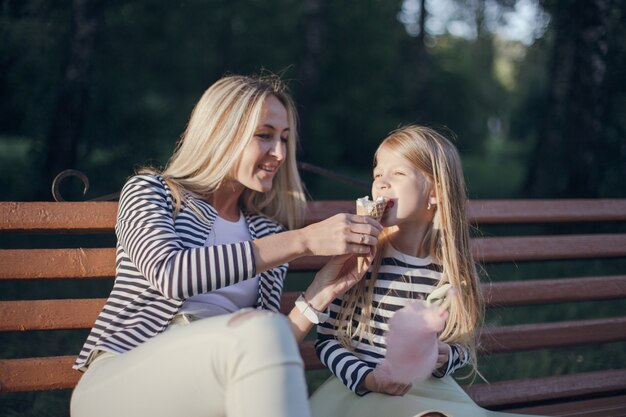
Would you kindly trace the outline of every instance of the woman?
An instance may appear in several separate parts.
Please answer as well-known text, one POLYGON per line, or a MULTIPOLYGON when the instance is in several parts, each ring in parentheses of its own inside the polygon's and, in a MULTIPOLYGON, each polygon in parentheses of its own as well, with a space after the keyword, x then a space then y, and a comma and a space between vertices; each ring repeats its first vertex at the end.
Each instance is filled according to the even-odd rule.
POLYGON ((73 416, 237 416, 242 415, 309 416, 302 362, 296 345, 316 322, 322 321, 328 304, 362 277, 356 273, 354 254, 365 255, 369 261, 381 227, 374 219, 344 213, 301 229, 305 200, 296 165, 296 112, 292 102, 279 81, 229 75, 208 88, 196 106, 177 149, 162 173, 145 168, 125 184, 120 199, 117 221, 116 283, 73 367, 85 373, 73 393, 71 411, 73 416), (304 255, 336 255, 316 276, 287 318, 277 313, 288 262, 304 255))

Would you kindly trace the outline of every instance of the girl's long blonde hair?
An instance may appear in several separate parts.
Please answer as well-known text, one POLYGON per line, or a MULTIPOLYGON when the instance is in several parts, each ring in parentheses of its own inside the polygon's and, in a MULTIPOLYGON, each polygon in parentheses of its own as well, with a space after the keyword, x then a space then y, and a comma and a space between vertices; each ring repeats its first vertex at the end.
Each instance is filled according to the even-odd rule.
MULTIPOLYGON (((188 198, 188 192, 201 196, 209 195, 223 184, 233 172, 244 150, 254 135, 265 99, 270 96, 276 97, 286 108, 290 130, 287 143, 287 158, 275 176, 272 189, 264 194, 246 188, 240 199, 240 206, 249 212, 266 215, 289 228, 297 228, 303 223, 306 198, 296 165, 297 131, 297 112, 284 84, 277 76, 257 77, 232 75, 224 77, 213 84, 206 90, 194 108, 187 126, 173 155, 162 172, 149 168, 140 168, 139 173, 160 173, 171 188, 175 205, 174 216, 184 206, 192 202, 188 198)), ((189 204, 194 211, 199 211, 189 204)))
MULTIPOLYGON (((437 204, 433 206, 434 216, 422 244, 432 258, 442 265, 443 277, 439 285, 449 282, 457 290, 449 309, 449 317, 439 339, 447 343, 458 343, 469 347, 472 367, 476 370, 476 353, 478 342, 478 331, 483 318, 484 306, 478 276, 470 248, 469 225, 466 216, 466 198, 465 184, 459 155, 454 145, 440 133, 428 127, 410 125, 393 131, 379 146, 374 158, 375 167, 378 151, 382 148, 395 152, 403 157, 429 179, 436 197, 437 204)), ((388 234, 384 231, 381 237, 376 256, 371 267, 371 275, 369 281, 362 280, 345 295, 338 323, 339 340, 344 347, 351 349, 351 338, 362 338, 364 334, 369 333, 374 285, 388 241, 388 234), (353 326, 353 319, 358 323, 353 326), (361 310, 358 314, 357 307, 361 310)))

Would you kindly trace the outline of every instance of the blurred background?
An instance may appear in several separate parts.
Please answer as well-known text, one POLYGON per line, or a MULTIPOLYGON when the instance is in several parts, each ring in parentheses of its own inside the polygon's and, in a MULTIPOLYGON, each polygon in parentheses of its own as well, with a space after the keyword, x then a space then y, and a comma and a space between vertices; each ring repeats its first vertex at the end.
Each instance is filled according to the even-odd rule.
MULTIPOLYGON (((0 184, 3 200, 51 200, 50 185, 55 175, 66 168, 81 169, 91 180, 91 190, 83 198, 80 184, 67 181, 63 194, 69 199, 87 199, 118 191, 135 168, 146 164, 161 166, 167 162, 195 104, 204 90, 224 74, 279 73, 289 84, 300 111, 301 150, 299 160, 369 182, 373 150, 389 131, 405 123, 420 123, 447 128, 454 133, 463 158, 471 197, 613 197, 626 195, 626 76, 626 3, 622 0, 365 0, 354 1, 290 0, 104 1, 100 0, 18 1, 0 1, 0 184)), ((313 198, 349 198, 361 192, 304 172, 307 187, 313 198)))
MULTIPOLYGON (((193 106, 207 87, 225 74, 280 74, 288 83, 300 111, 301 161, 370 183, 373 151, 388 132, 403 124, 422 123, 447 131, 460 149, 471 198, 626 198, 626 0, 190 0, 184 1, 0 0, 0 199, 8 201, 50 201, 52 179, 64 169, 78 169, 88 176, 92 188, 83 196, 80 182, 69 178, 60 189, 67 200, 86 200, 117 192, 138 166, 164 166, 184 129, 193 106)), ((496 355, 478 363, 488 381, 519 377, 544 376, 606 368, 626 361, 626 343, 496 355)), ((624 273, 626 259, 485 266, 483 279, 499 280, 624 273)), ((2 332, 0 358, 78 353, 87 331, 2 332)), ((487 324, 577 319, 622 314, 626 303, 619 301, 490 310, 487 324)), ((42 282, 29 286, 8 280, 0 283, 0 299, 107 297, 113 281, 108 279, 96 283, 42 282)), ((66 416, 70 390, 56 392, 0 394, 0 416, 66 416)), ((308 192, 315 199, 352 199, 368 191, 302 170, 308 192)), ((1 236, 0 247, 70 247, 86 243, 52 237, 1 236)), ((311 390, 329 376, 325 370, 308 374, 311 390)), ((545 226, 532 225, 514 229, 515 234, 541 234, 545 226)), ((548 233, 584 233, 594 226, 583 225, 576 229, 569 225, 548 233)), ((113 246, 115 236, 102 236, 87 245, 98 247, 113 246)), ((510 233, 508 225, 480 231, 487 236, 510 233)), ((286 288, 296 289, 305 283, 294 273, 286 288)))

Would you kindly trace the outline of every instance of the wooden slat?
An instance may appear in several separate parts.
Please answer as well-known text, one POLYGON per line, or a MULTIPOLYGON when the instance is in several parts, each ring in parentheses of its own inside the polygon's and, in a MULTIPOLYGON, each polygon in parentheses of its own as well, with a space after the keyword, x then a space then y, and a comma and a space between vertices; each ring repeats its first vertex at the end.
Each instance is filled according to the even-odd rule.
MULTIPOLYGON (((508 282, 494 282, 482 283, 484 295, 487 307, 506 307, 524 305, 603 300, 608 300, 626 298, 626 275, 617 275, 615 276, 607 276, 549 279, 512 281, 508 282)), ((290 311, 299 293, 295 292, 285 292, 282 297, 281 304, 281 310, 286 314, 290 311)))
MULTIPOLYGON (((0 392, 13 392, 28 391, 49 390, 73 388, 80 377, 80 373, 71 368, 77 356, 60 356, 56 357, 50 357, 19 359, 0 359, 0 392)), ((313 342, 307 341, 301 345, 301 353, 305 361, 307 370, 316 369, 321 369, 323 366, 316 357, 314 350, 313 342)))
POLYGON ((27 233, 100 233, 113 231, 118 206, 118 202, 1 202, 0 207, 0 232, 27 233))
MULTIPOLYGON (((605 276, 605 277, 571 278, 488 283, 483 285, 488 306, 510 306, 530 304, 617 299, 626 297, 626 276, 605 276)), ((89 328, 104 304, 105 298, 97 299, 38 300, 26 301, 0 301, 0 315, 4 320, 0 324, 0 331, 15 330, 35 330, 58 329, 89 328), (30 314, 24 315, 24 310, 30 314)), ((289 313, 299 292, 285 292, 282 297, 281 310, 285 315, 289 313)))
MULTIPOLYGON (((580 199, 558 200, 550 200, 473 200, 469 202, 468 209, 469 220, 474 223, 483 224, 565 222, 626 221, 626 199, 580 199)), ((113 232, 118 202, 0 202, 0 232, 25 233, 92 233, 113 232)), ((319 221, 341 212, 355 213, 354 201, 350 200, 309 201, 309 213, 307 223, 319 221)))
POLYGON ((471 200, 469 204, 468 215, 471 222, 481 224, 524 223, 537 223, 620 221, 626 220, 626 199, 563 199, 529 200, 515 199, 517 200, 471 200))
MULTIPOLYGON (((27 300, 15 301, 0 301, 0 331, 44 330, 61 329, 79 329, 91 327, 105 302, 104 298, 90 299, 27 300)), ((565 338, 573 338, 568 344, 574 344, 581 341, 578 332, 583 332, 591 326, 595 326, 594 322, 587 324, 580 324, 580 328, 567 322, 549 323, 544 331, 539 325, 529 325, 527 329, 509 326, 510 330, 505 327, 494 330, 488 330, 491 340, 484 340, 489 349, 497 349, 498 344, 510 345, 517 351, 517 341, 521 340, 520 334, 524 334, 526 338, 539 337, 537 333, 558 331, 565 338), (511 332, 510 340, 505 340, 511 332)), ((620 338, 620 320, 616 322, 606 318, 606 329, 603 325, 594 328, 594 331, 589 333, 588 343, 593 342, 609 341, 613 338, 620 338), (612 331, 609 326, 619 326, 612 331)), ((289 313, 299 293, 295 292, 285 292, 281 301, 281 311, 284 315, 289 313)), ((591 287, 589 292, 581 291, 574 301, 605 299, 604 295, 610 295, 601 290, 599 296, 593 293, 598 289, 591 287)), ((534 283, 530 281, 517 283, 512 287, 518 290, 518 294, 524 301, 528 296, 527 292, 534 288, 534 283)), ((553 294, 554 299, 547 297, 542 298, 542 302, 558 302, 563 301, 558 294, 553 294)), ((510 295, 511 299, 497 305, 516 305, 521 303, 510 295)), ((562 343, 570 339, 560 339, 562 343)), ((497 289, 492 289, 493 293, 497 293, 497 289)), ((522 342, 531 343, 530 339, 522 342)), ((574 280, 586 280, 583 278, 578 278, 574 280)), ((602 323, 605 319, 597 319, 602 323)), ((615 295, 610 293, 611 298, 615 295)))
MULTIPOLYGON (((23 233, 85 233, 113 233, 116 219, 118 203, 114 202, 0 202, 0 232, 23 233)), ((320 221, 342 212, 355 213, 355 202, 348 200, 329 200, 327 201, 313 201, 308 203, 306 224, 320 221)))
MULTIPOLYGON (((626 298, 626 275, 618 275, 614 276, 605 276, 532 280, 527 280, 504 282, 491 282, 482 284, 486 306, 492 308, 525 305, 572 302, 607 300, 626 298)), ((285 315, 292 309, 299 292, 284 292, 281 301, 281 310, 285 315)))
POLYGON ((562 402, 554 404, 525 407, 514 407, 516 408, 502 407, 499 409, 514 413, 521 413, 533 415, 569 417, 607 417, 626 416, 626 395, 611 395, 606 397, 562 402))
MULTIPOLYGON (((571 278, 548 280, 536 280, 492 283, 484 284, 486 297, 488 306, 511 306, 527 304, 616 299, 626 297, 626 276, 606 276, 607 277, 571 278)), ((0 316, 3 320, 0 324, 0 331, 65 329, 90 328, 105 302, 104 298, 94 299, 34 300, 22 301, 0 301, 0 316)), ((281 311, 285 314, 289 313, 299 292, 284 292, 281 302, 281 311)))
POLYGON ((4 301, 0 301, 0 316, 2 320, 0 324, 0 331, 50 330, 57 329, 78 329, 91 328, 106 301, 105 297, 95 299, 72 299, 50 300, 4 301))
MULTIPOLYGON (((71 278, 109 278, 115 276, 115 248, 93 248, 89 249, 77 248, 71 249, 8 249, 0 250, 0 279, 48 279, 71 278)), ((321 268, 328 259, 327 257, 304 257, 290 263, 290 270, 311 271, 321 268)))
POLYGON ((12 392, 46 390, 65 389, 74 387, 80 377, 80 373, 71 368, 77 356, 61 356, 57 357, 49 357, 22 359, 8 359, 0 360, 0 392, 12 392))
MULTIPOLYGON (((626 340, 626 317, 617 319, 595 320, 588 320, 577 322, 563 322, 544 324, 495 327, 486 329, 481 338, 481 354, 492 353, 498 353, 557 347, 626 340), (588 334, 578 334, 582 331, 588 334)), ((306 341, 301 344, 301 349, 306 369, 320 369, 324 367, 315 354, 313 342, 306 341)))
POLYGON ((308 202, 308 206, 306 224, 310 224, 324 220, 338 213, 349 213, 354 214, 356 211, 355 201, 349 200, 324 200, 322 201, 312 201, 308 202))
POLYGON ((294 260, 289 263, 289 271, 317 271, 331 258, 327 257, 317 257, 307 256, 294 260))
MULTIPOLYGON (((626 340, 626 319, 620 317, 585 321, 562 322, 494 327, 486 327, 483 336, 483 350, 493 353, 499 352, 532 349, 547 347, 566 346, 585 343, 596 343, 620 340, 626 340), (617 326, 614 330, 610 326, 617 326)), ((0 301, 0 331, 50 330, 67 329, 86 329, 92 327, 106 300, 105 298, 87 298, 81 299, 3 301, 0 301)), ((281 304, 281 313, 288 314, 298 296, 298 292, 285 292, 281 304)))
POLYGON ((626 256, 626 234, 591 234, 585 235, 533 236, 509 237, 477 238, 472 240, 472 250, 477 262, 482 262, 486 263, 555 260, 603 258, 622 257, 626 256))
POLYGON ((79 248, 77 249, 14 249, 0 250, 0 279, 33 279, 56 278, 106 278, 115 276, 115 248, 101 248, 85 249, 79 248))
MULTIPOLYGON (((500 382, 476 385, 467 388, 468 393, 482 407, 501 407, 508 404, 525 404, 562 398, 573 398, 584 395, 626 391, 626 370, 609 370, 526 380, 500 382)), ((71 366, 76 356, 61 356, 42 358, 0 360, 0 392, 9 392, 66 389, 74 387, 80 376, 79 372, 72 370, 71 366)), ((312 342, 303 342, 301 353, 309 365, 306 369, 319 369, 320 364, 307 359, 310 354, 314 355, 312 342)))
POLYGON ((282 314, 288 315, 295 303, 295 301, 300 293, 301 292, 290 291, 288 292, 283 292, 281 299, 281 306, 280 310, 282 314))
POLYGON ((315 352, 314 341, 306 340, 300 343, 300 352, 304 362, 305 366, 305 370, 316 370, 325 368, 317 356, 315 352))
POLYGON ((465 388, 469 395, 480 405, 488 408, 506 405, 521 404, 529 405, 530 403, 561 398, 569 398, 573 399, 581 396, 598 395, 605 393, 626 393, 626 368, 617 370, 612 370, 577 373, 568 375, 499 382, 488 384, 478 384, 465 388))
POLYGON ((626 340, 626 317, 612 317, 608 318, 568 321, 562 321, 550 323, 538 323, 491 327, 487 326, 482 330, 480 350, 482 354, 488 354, 520 351, 537 349, 622 341, 626 340))
MULTIPOLYGON (((472 248, 477 260, 487 263, 492 262, 570 259, 607 258, 626 256, 626 234, 598 234, 590 235, 540 236, 489 238, 472 239, 472 248)), ((85 249, 10 249, 0 250, 0 279, 86 278, 100 278, 113 277, 115 272, 115 248, 103 248, 85 249)), ((324 257, 303 257, 290 263, 291 270, 311 271, 321 268, 328 258, 324 257)))
POLYGON ((528 280, 483 283, 483 290, 487 306, 496 307, 568 302, 606 300, 626 298, 626 275, 618 275, 614 276, 606 276, 571 278, 528 280))

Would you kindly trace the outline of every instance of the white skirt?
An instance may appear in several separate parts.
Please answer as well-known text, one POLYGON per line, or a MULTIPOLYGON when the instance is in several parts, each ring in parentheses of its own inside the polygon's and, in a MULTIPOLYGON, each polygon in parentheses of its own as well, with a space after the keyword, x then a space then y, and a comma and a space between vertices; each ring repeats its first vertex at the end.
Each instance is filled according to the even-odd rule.
POLYGON ((442 415, 450 417, 518 417, 523 415, 491 411, 479 407, 455 381, 449 376, 440 379, 432 377, 423 382, 414 385, 405 396, 392 396, 373 392, 362 396, 357 396, 344 385, 336 377, 332 376, 311 396, 310 400, 312 416, 317 417, 419 417, 429 413, 438 412, 442 415))

